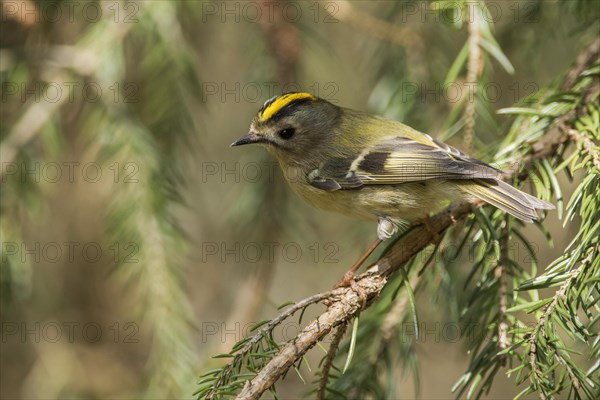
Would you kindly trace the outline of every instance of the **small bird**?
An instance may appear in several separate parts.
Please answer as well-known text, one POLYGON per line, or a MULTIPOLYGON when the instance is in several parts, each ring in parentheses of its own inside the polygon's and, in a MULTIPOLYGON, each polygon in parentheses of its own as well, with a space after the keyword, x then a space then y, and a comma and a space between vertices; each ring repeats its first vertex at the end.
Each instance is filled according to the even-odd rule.
POLYGON ((287 181, 295 192, 315 207, 365 219, 378 220, 377 240, 346 275, 342 282, 348 282, 354 272, 381 242, 393 236, 398 229, 418 220, 427 219, 429 214, 438 211, 454 201, 480 199, 525 222, 531 222, 537 219, 536 209, 553 209, 553 205, 523 192, 502 181, 501 171, 402 123, 342 107, 308 93, 294 92, 279 95, 267 100, 253 119, 248 134, 230 145, 261 144, 276 157, 287 181))

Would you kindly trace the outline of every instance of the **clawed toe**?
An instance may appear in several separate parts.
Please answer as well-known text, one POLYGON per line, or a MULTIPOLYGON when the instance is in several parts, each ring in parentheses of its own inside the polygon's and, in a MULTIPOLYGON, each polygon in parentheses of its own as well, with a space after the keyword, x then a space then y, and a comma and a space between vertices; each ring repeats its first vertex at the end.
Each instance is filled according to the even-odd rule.
POLYGON ((361 308, 365 308, 367 297, 365 291, 358 285, 355 279, 354 273, 352 271, 348 271, 340 281, 336 284, 335 288, 347 287, 350 286, 357 295, 361 303, 361 308))
POLYGON ((334 288, 339 288, 344 287, 351 286, 352 282, 355 282, 354 277, 355 276, 353 271, 347 271, 341 280, 336 284, 334 288))
POLYGON ((350 285, 353 290, 357 295, 359 298, 361 305, 361 309, 364 309, 366 305, 367 297, 365 291, 357 284, 356 280, 352 279, 350 282, 350 285))

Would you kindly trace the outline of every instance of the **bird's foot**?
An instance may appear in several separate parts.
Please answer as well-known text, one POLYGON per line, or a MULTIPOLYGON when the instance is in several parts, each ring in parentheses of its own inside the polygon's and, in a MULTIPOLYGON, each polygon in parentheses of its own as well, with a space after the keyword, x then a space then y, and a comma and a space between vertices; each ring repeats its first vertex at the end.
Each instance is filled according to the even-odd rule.
POLYGON ((367 298, 365 291, 358 285, 356 281, 354 272, 350 270, 351 271, 347 271, 343 278, 336 284, 335 288, 348 287, 349 285, 357 295, 360 301, 361 305, 361 309, 365 308, 366 304, 367 298))

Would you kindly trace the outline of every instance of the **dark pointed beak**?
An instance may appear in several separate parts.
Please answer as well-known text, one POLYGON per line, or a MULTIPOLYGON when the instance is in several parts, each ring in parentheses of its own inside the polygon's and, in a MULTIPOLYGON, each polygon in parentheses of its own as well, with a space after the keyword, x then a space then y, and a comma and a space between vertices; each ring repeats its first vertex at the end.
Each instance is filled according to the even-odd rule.
POLYGON ((250 131, 249 133, 234 142, 229 146, 232 147, 243 145, 265 142, 265 139, 254 132, 250 131))

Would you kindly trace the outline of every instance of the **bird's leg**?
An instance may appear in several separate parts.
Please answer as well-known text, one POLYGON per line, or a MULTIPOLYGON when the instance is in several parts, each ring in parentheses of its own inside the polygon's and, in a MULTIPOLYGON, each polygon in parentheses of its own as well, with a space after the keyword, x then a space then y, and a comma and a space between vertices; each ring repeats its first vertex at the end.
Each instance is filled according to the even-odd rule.
POLYGON ((354 278, 356 270, 360 267, 379 245, 383 240, 378 238, 369 248, 355 263, 344 275, 342 279, 336 284, 335 288, 350 286, 358 296, 362 306, 361 308, 365 307, 367 299, 366 295, 364 291, 356 282, 354 278))
POLYGON ((382 242, 384 240, 388 239, 394 235, 397 230, 397 226, 387 218, 383 217, 379 217, 377 230, 378 238, 346 273, 340 282, 334 287, 344 287, 349 285, 354 279, 354 275, 356 271, 382 242))
POLYGON ((354 264, 344 275, 344 277, 337 283, 336 288, 341 287, 352 286, 351 283, 354 282, 354 274, 358 269, 373 252, 379 245, 383 240, 378 238, 368 249, 354 264))
POLYGON ((362 289, 356 282, 354 278, 355 273, 366 260, 384 240, 392 237, 397 230, 397 226, 388 219, 381 216, 378 221, 378 227, 377 229, 378 237, 367 250, 344 275, 344 277, 336 284, 335 288, 350 286, 357 294, 361 302, 363 309, 366 304, 366 295, 362 289))

